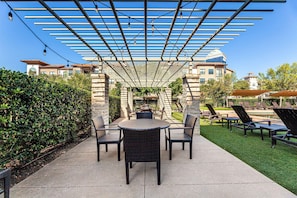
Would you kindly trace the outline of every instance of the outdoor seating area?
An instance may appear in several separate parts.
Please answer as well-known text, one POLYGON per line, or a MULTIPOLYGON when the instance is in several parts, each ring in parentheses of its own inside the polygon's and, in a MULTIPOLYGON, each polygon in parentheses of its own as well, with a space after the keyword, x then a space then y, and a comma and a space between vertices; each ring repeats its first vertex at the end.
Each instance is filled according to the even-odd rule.
MULTIPOLYGON (((198 134, 194 134, 193 148, 193 158, 190 160, 188 155, 185 155, 189 148, 185 146, 185 151, 178 145, 173 146, 173 156, 174 160, 169 160, 168 153, 165 149, 165 140, 164 131, 160 130, 160 149, 161 167, 160 178, 161 186, 157 182, 157 168, 155 162, 148 162, 144 163, 140 162, 133 164, 133 168, 129 172, 129 185, 126 185, 125 160, 117 161, 117 145, 110 146, 109 152, 101 151, 101 161, 97 163, 96 138, 91 137, 64 154, 37 172, 15 186, 11 190, 11 197, 28 197, 32 198, 37 197, 109 197, 147 197, 197 197, 198 194, 201 197, 241 197, 245 198, 254 197, 295 197, 295 195, 258 172, 243 162, 198 134)), ((121 151, 121 157, 124 158, 124 151, 121 151)))
MULTIPOLYGON (((148 0, 142 1, 102 0, 67 1, 50 0, 40 1, 28 0, 23 3, 17 0, 4 0, 3 4, 7 11, 4 26, 8 34, 2 34, 6 45, 11 43, 12 49, 19 49, 17 54, 6 51, 0 75, 2 83, 1 114, 1 129, 0 198, 97 198, 184 198, 238 198, 284 198, 297 197, 295 165, 297 161, 297 111, 297 84, 296 63, 286 63, 274 69, 268 68, 267 73, 262 73, 266 67, 287 59, 280 50, 270 49, 271 54, 279 52, 279 56, 253 56, 267 50, 262 43, 270 43, 281 33, 269 28, 281 27, 273 22, 289 23, 288 17, 282 19, 288 8, 285 0, 176 0, 164 1, 148 0), (247 31, 267 16, 259 31, 247 31), (230 47, 225 46, 243 34, 248 34, 230 47), (26 28, 23 40, 9 32, 22 32, 26 28), (20 69, 15 60, 27 65, 20 69), (11 65, 15 65, 14 71, 6 70, 11 65), (270 38, 261 39, 268 33, 272 33, 270 38), (258 42, 258 47, 248 45, 258 42), (60 43, 51 42, 52 37, 60 43), (248 73, 246 77, 236 76, 248 73), (27 50, 28 43, 33 45, 27 50), (244 56, 238 56, 239 51, 244 56)), ((289 49, 290 37, 283 35, 289 43, 279 39, 280 47, 289 49)), ((287 34, 295 32, 288 28, 277 28, 286 30, 287 34)))

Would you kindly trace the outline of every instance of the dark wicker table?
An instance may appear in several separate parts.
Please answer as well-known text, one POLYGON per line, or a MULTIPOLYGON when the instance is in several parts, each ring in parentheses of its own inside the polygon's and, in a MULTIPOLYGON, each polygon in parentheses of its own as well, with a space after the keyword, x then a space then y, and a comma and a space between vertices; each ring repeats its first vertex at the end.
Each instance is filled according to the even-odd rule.
POLYGON ((140 130, 151 129, 155 128, 160 127, 160 129, 164 129, 169 127, 170 123, 166 121, 162 120, 154 119, 136 119, 134 120, 128 120, 120 122, 118 125, 120 128, 125 129, 140 130))

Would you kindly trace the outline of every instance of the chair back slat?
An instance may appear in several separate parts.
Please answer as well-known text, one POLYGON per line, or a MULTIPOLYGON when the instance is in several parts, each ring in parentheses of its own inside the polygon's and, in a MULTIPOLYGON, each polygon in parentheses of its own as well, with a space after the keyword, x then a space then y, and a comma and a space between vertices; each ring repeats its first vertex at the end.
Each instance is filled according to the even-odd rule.
POLYGON ((232 107, 235 112, 238 116, 242 122, 243 123, 248 123, 252 122, 252 119, 251 118, 247 113, 243 106, 239 105, 233 105, 232 107))
POLYGON ((275 113, 276 113, 286 126, 289 130, 290 128, 290 133, 294 135, 297 135, 297 109, 281 108, 274 108, 275 113))

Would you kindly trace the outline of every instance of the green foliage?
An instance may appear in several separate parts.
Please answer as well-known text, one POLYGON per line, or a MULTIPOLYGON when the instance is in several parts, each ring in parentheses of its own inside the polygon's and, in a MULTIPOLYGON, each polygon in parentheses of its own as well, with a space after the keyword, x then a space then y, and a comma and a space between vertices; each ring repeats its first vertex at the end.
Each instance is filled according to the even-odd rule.
POLYGON ((73 140, 79 131, 87 128, 90 124, 90 93, 85 91, 78 90, 72 87, 58 83, 48 81, 41 78, 26 75, 19 72, 13 72, 2 69, 0 71, 0 153, 0 166, 16 166, 20 164, 25 163, 41 154, 42 149, 64 142, 73 140))
POLYGON ((160 92, 160 88, 156 87, 152 88, 154 87, 142 87, 140 88, 134 88, 133 91, 135 96, 137 96, 142 97, 151 94, 149 93, 153 93, 156 94, 160 92))
POLYGON ((260 137, 259 132, 250 133, 244 138, 242 130, 234 129, 232 133, 226 128, 225 128, 220 125, 211 125, 202 119, 200 123, 201 131, 201 135, 205 137, 219 146, 232 154, 238 158, 251 166, 260 172, 294 193, 297 194, 297 186, 296 182, 297 174, 296 169, 297 159, 296 157, 297 153, 297 149, 293 147, 279 143, 277 145, 274 149, 271 146, 271 139, 269 138, 267 132, 263 142, 260 137))
POLYGON ((293 63, 292 65, 286 64, 284 64, 276 68, 275 70, 271 68, 267 71, 266 75, 262 73, 259 73, 259 81, 261 88, 261 89, 265 89, 274 91, 289 90, 295 90, 297 86, 297 63, 293 63))
POLYGON ((115 96, 120 96, 121 94, 121 90, 122 84, 120 82, 116 82, 115 87, 116 88, 111 89, 110 94, 110 95, 115 96))
POLYGON ((232 76, 227 74, 228 75, 225 75, 223 79, 221 79, 218 81, 213 80, 213 79, 208 81, 206 84, 201 85, 200 89, 201 91, 201 95, 202 99, 205 99, 207 97, 211 98, 214 106, 218 106, 219 103, 223 104, 232 91, 232 76))
POLYGON ((248 90, 249 88, 249 83, 245 80, 239 80, 235 82, 233 86, 234 90, 248 90))
POLYGON ((119 96, 111 96, 110 94, 109 99, 109 112, 110 122, 111 122, 119 118, 120 118, 121 114, 121 100, 119 96))
POLYGON ((71 77, 63 77, 59 75, 42 75, 38 76, 38 77, 49 81, 58 83, 68 85, 76 89, 80 89, 91 92, 91 78, 90 74, 78 73, 74 73, 76 74, 69 76, 71 77))
POLYGON ((175 97, 181 94, 182 94, 183 90, 183 86, 182 83, 183 83, 181 78, 177 78, 174 82, 170 83, 168 87, 171 88, 172 92, 172 96, 175 97))

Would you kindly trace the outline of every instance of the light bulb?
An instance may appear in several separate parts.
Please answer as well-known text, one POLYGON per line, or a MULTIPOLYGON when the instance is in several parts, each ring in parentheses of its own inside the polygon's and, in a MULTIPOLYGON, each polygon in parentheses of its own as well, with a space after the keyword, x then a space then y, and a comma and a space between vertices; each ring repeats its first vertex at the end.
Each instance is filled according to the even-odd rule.
POLYGON ((9 20, 12 21, 13 19, 13 15, 11 11, 9 11, 8 16, 9 20))

